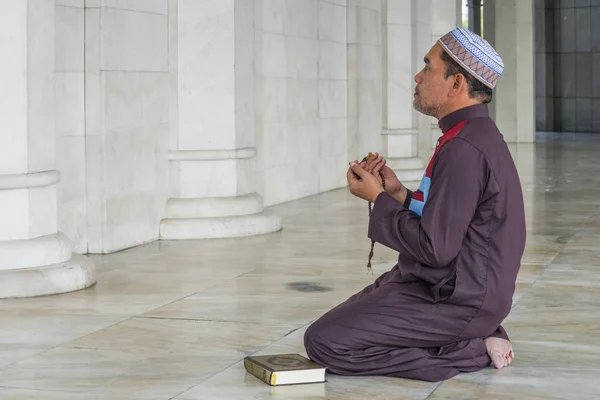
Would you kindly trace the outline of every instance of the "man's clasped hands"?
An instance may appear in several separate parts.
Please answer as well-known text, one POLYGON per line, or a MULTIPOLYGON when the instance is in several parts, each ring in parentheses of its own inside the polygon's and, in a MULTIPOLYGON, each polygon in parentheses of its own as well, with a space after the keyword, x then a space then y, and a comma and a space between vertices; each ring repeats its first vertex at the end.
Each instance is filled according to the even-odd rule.
POLYGON ((347 179, 350 192, 354 195, 367 201, 374 202, 380 193, 385 191, 397 200, 403 203, 407 193, 406 187, 401 183, 392 169, 386 165, 386 161, 382 156, 377 153, 370 153, 367 157, 360 162, 357 160, 350 162, 350 167, 347 173, 347 179), (385 178, 385 189, 383 185, 385 178))

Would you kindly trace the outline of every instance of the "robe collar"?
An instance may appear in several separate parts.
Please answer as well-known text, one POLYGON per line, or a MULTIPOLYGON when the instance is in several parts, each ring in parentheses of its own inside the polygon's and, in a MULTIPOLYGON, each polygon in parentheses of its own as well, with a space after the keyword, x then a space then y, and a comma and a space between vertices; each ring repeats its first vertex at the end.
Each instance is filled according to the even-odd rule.
POLYGON ((455 111, 447 115, 438 121, 438 125, 444 134, 447 132, 454 127, 454 126, 462 121, 468 121, 477 118, 489 118, 489 112, 487 104, 478 104, 469 106, 455 111))

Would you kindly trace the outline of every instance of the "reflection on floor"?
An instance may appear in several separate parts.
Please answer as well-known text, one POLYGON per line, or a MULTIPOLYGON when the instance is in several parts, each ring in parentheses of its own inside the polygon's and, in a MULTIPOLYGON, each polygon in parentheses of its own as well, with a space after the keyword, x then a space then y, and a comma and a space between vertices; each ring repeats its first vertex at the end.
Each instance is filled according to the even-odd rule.
MULTIPOLYGON (((241 239, 155 243, 95 259, 99 270, 98 284, 90 290, 46 298, 0 301, 0 399, 91 399, 335 399, 364 398, 375 399, 584 398, 600 398, 600 388, 595 382, 600 365, 600 142, 600 135, 567 137, 557 141, 550 135, 537 144, 513 147, 525 191, 529 234, 513 310, 504 324, 514 342, 516 358, 511 366, 501 371, 490 369, 460 376, 440 384, 381 377, 348 378, 328 375, 328 383, 272 388, 245 374, 241 361, 245 355, 256 353, 304 352, 301 339, 308 323, 375 279, 365 273, 369 242, 366 236, 367 204, 340 190, 273 207, 268 211, 284 217, 284 230, 275 234, 241 239)), ((375 246, 376 276, 394 265, 395 253, 379 245, 375 246)))

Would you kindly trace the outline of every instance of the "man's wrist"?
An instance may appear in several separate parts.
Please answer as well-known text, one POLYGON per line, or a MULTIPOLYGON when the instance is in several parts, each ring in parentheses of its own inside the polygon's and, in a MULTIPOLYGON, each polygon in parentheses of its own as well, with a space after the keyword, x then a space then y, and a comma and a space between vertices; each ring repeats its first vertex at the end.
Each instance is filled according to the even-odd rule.
POLYGON ((382 188, 380 188, 374 195, 370 201, 373 203, 374 203, 381 193, 383 193, 386 191, 382 188))
POLYGON ((406 200, 406 198, 408 194, 408 190, 403 184, 402 186, 398 192, 393 195, 393 196, 396 200, 402 204, 404 204, 406 200))

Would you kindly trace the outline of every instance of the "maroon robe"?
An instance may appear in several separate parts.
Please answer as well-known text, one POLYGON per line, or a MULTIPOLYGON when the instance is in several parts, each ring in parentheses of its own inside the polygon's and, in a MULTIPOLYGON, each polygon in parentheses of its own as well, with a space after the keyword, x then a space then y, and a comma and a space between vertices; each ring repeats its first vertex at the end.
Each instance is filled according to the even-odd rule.
POLYGON ((487 104, 465 107, 439 120, 440 127, 444 133, 461 124, 460 132, 441 145, 432 164, 429 192, 421 216, 410 210, 411 194, 403 205, 386 193, 381 193, 374 203, 368 229, 369 238, 399 252, 398 264, 363 290, 324 315, 309 327, 305 335, 305 347, 310 358, 327 367, 330 372, 345 375, 385 375, 432 381, 446 380, 461 372, 473 372, 491 364, 483 339, 493 336, 509 339, 500 324, 509 313, 525 242, 526 232, 522 189, 515 165, 502 135, 489 117, 487 104))

